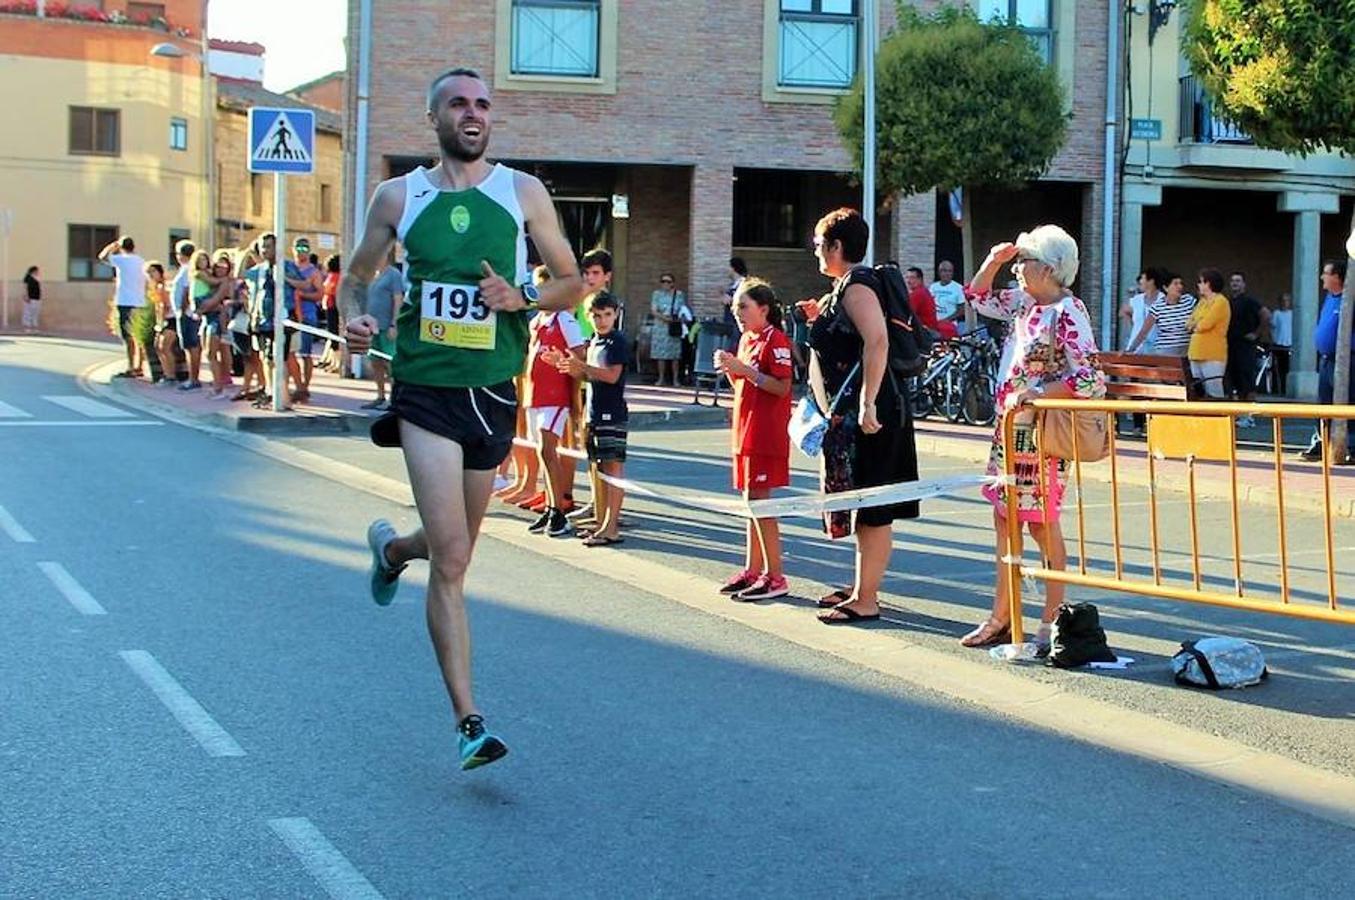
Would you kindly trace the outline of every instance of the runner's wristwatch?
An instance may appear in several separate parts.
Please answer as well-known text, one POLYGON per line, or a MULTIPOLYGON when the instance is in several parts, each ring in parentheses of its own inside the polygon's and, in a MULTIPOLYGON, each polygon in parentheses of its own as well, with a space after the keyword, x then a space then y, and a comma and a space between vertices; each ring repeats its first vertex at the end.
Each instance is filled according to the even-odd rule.
POLYGON ((535 311, 539 308, 540 300, 540 293, 534 285, 529 283, 518 286, 526 304, 526 309, 530 311, 535 311))

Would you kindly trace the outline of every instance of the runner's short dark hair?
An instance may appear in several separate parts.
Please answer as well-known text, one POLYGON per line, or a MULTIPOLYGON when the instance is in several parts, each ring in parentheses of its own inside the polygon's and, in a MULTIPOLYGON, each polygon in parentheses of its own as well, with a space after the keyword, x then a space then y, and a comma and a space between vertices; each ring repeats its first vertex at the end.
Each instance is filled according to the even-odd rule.
POLYGON ((444 71, 434 77, 430 83, 427 94, 427 109, 433 109, 438 89, 443 82, 451 78, 460 77, 468 77, 483 81, 481 74, 475 69, 467 67, 455 67, 444 71))
POLYGON ((816 225, 815 233, 823 238, 825 243, 840 242, 846 262, 857 263, 864 259, 869 242, 870 230, 865 220, 857 210, 846 207, 842 207, 823 216, 816 225))
POLYGON ((585 254, 581 260, 580 269, 586 269, 592 266, 599 266, 603 269, 604 273, 611 273, 613 270, 613 261, 612 256, 609 251, 601 248, 597 248, 585 254))
POLYGON ((589 304, 589 309, 618 309, 619 305, 616 299, 612 294, 605 292, 599 292, 593 296, 589 304))

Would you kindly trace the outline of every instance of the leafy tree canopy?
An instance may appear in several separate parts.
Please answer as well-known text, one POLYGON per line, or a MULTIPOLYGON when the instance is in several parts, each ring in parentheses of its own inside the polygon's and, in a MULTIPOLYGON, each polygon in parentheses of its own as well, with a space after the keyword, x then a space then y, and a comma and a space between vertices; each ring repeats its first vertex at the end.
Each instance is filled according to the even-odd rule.
MULTIPOLYGON (((876 65, 877 183, 882 190, 912 194, 969 185, 1012 186, 1041 177, 1064 142, 1068 118, 1063 111, 1063 90, 1057 75, 1018 29, 1007 24, 983 24, 967 9, 945 8, 925 18, 906 2, 898 2, 898 26, 881 42, 876 65)), ((862 80, 859 74, 851 92, 839 99, 833 118, 857 166, 861 168, 864 103, 862 80)))
POLYGON ((1214 112, 1245 130, 1260 147, 1303 154, 1324 149, 1355 152, 1355 4, 1344 0, 1188 0, 1185 45, 1186 56, 1214 104, 1214 112))

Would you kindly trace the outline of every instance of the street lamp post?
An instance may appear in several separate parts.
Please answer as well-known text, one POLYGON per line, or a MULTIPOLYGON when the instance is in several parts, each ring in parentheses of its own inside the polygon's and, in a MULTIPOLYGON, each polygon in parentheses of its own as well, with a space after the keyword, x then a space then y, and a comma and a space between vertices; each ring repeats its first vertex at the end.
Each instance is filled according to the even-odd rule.
POLYGON ((215 245, 215 177, 213 155, 212 79, 208 63, 207 37, 204 30, 201 37, 201 45, 198 51, 189 50, 170 42, 162 42, 153 46, 150 51, 151 56, 170 59, 195 58, 200 61, 202 77, 201 98, 201 133, 200 138, 203 148, 203 159, 206 188, 203 206, 202 245, 210 249, 215 245))

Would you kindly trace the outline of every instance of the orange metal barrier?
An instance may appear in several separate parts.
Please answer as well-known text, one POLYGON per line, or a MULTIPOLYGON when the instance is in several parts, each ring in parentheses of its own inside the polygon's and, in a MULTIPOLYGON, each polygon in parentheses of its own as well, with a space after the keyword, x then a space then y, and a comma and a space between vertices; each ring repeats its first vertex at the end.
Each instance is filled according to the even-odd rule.
MULTIPOLYGON (((1338 601, 1330 459, 1323 457, 1321 468, 1326 574, 1326 604, 1311 603, 1291 597, 1289 546, 1285 517, 1285 465, 1282 435, 1284 422, 1294 419, 1317 420, 1324 447, 1328 446, 1328 419, 1355 419, 1355 406, 1162 401, 1038 399, 1024 409, 1097 412, 1109 417, 1110 456, 1097 463, 1083 463, 1074 439, 1074 460, 1067 461, 1065 476, 1077 490, 1077 570, 1051 568, 1042 548, 1040 565, 1024 565, 1021 560, 1022 532, 1016 490, 1006 490, 1006 569, 1012 640, 1015 644, 1023 641, 1021 582, 1023 577, 1173 600, 1180 600, 1335 623, 1355 624, 1355 608, 1343 608, 1338 601), (1271 419, 1279 572, 1278 597, 1247 594, 1244 583, 1238 480, 1239 465, 1235 421, 1242 414, 1271 419), (1151 579, 1127 578, 1122 544, 1119 457, 1113 416, 1143 412, 1148 420, 1147 453, 1148 526, 1151 579), (1202 579, 1197 488, 1197 464, 1201 462, 1227 463, 1232 530, 1231 534, 1233 591, 1208 590, 1202 579), (1159 469, 1166 460, 1180 460, 1185 465, 1189 515, 1191 571, 1188 584, 1166 584, 1161 559, 1158 486, 1159 469), (1114 577, 1088 573, 1086 516, 1083 486, 1083 466, 1108 466, 1114 577)), ((1010 484, 1015 474, 1015 415, 1007 414, 1002 427, 1006 473, 1010 484)), ((1046 458, 1041 450, 1038 461, 1041 495, 1045 496, 1046 458)), ((1351 445, 1355 450, 1355 428, 1351 429, 1351 445)))

